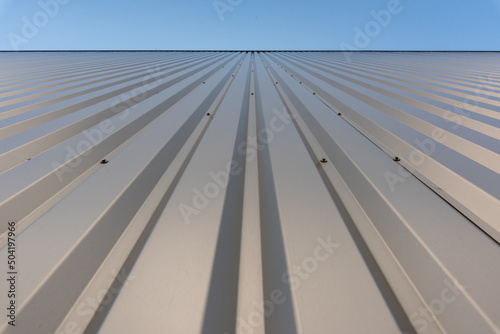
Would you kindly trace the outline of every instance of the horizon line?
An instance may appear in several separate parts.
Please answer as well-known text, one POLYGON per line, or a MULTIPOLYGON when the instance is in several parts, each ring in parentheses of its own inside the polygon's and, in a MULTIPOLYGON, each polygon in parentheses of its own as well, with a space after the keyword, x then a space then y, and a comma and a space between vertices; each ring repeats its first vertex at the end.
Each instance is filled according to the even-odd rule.
POLYGON ((338 52, 342 53, 345 52, 354 52, 358 53, 367 52, 423 52, 431 53, 444 52, 472 52, 476 53, 495 52, 500 52, 500 50, 181 50, 126 50, 128 49, 118 50, 64 50, 0 50, 0 52, 7 52, 11 53, 16 52, 27 52, 25 53, 33 52, 338 52))

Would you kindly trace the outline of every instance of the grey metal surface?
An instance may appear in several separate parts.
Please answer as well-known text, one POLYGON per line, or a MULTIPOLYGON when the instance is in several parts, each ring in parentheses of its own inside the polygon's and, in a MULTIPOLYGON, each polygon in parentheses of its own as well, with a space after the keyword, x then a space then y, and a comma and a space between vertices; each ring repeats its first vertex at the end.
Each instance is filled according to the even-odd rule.
MULTIPOLYGON (((500 53, 395 53, 257 52, 71 53, 0 53, 0 261, 4 277, 7 272, 7 222, 16 222, 17 280, 17 327, 9 326, 6 316, 0 319, 0 333, 395 333, 500 333, 500 53)), ((7 280, 0 279, 1 307, 7 307, 7 280)))

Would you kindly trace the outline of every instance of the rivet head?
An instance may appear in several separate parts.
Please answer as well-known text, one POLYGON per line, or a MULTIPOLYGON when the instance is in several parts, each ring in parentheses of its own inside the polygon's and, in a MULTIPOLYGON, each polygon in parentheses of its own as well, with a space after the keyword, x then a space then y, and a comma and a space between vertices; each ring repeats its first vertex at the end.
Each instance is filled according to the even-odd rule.
POLYGON ((105 159, 104 159, 100 161, 100 164, 107 164, 109 161, 105 159))

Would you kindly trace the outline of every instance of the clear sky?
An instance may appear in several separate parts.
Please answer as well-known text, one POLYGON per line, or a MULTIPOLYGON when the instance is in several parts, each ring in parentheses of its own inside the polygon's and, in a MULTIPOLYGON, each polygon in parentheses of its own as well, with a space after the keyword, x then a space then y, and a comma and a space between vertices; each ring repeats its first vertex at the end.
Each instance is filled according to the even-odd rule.
POLYGON ((0 50, 156 50, 338 50, 350 48, 364 50, 500 50, 500 0, 311 0, 307 1, 285 0, 140 0, 0 0, 0 50))

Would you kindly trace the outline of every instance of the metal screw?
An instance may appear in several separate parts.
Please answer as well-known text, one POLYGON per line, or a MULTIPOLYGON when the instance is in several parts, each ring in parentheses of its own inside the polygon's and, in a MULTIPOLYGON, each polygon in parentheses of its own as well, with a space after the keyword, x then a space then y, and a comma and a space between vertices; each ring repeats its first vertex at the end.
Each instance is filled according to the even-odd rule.
POLYGON ((251 94, 252 95, 254 95, 253 91, 251 94))
POLYGON ((401 160, 397 155, 393 160, 397 162, 401 161, 401 160))
POLYGON ((314 93, 313 91, 313 95, 316 95, 315 91, 314 93))
POLYGON ((109 161, 105 159, 104 159, 100 161, 100 164, 107 164, 109 161))
POLYGON ((207 113, 206 116, 211 116, 211 114, 209 113, 207 113))
POLYGON ((338 115, 341 116, 343 114, 339 112, 338 115))
POLYGON ((327 163, 328 162, 327 159, 323 158, 319 161, 322 163, 327 163))

